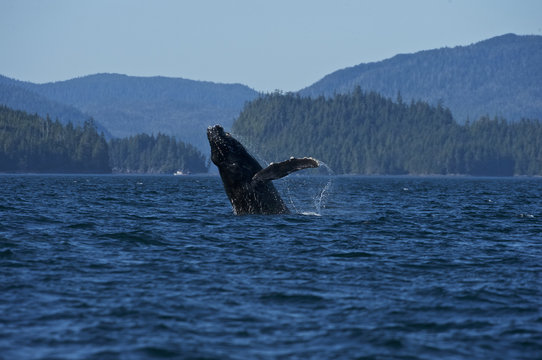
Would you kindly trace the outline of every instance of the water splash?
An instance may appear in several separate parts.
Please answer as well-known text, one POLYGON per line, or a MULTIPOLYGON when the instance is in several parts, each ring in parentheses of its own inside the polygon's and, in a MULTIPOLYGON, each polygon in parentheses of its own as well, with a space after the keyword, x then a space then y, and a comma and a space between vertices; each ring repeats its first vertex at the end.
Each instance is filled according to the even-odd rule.
MULTIPOLYGON (((316 159, 319 165, 319 168, 310 168, 298 171, 289 175, 285 178, 273 181, 291 211, 296 214, 312 216, 321 216, 322 212, 328 200, 333 188, 333 177, 335 174, 331 168, 321 160, 316 159)), ((260 151, 259 146, 255 145, 249 138, 236 133, 231 134, 240 141, 247 150, 260 164, 264 168, 270 164, 260 151)))
POLYGON ((321 216, 322 212, 326 205, 333 188, 333 171, 323 162, 318 160, 320 166, 316 169, 306 169, 298 172, 294 175, 291 175, 281 181, 278 185, 281 189, 291 211, 297 214, 313 216, 321 216))
POLYGON ((322 207, 325 207, 326 202, 327 204, 327 199, 330 194, 332 186, 332 180, 330 177, 325 185, 321 190, 319 194, 314 198, 314 203, 316 210, 317 214, 321 214, 322 207))

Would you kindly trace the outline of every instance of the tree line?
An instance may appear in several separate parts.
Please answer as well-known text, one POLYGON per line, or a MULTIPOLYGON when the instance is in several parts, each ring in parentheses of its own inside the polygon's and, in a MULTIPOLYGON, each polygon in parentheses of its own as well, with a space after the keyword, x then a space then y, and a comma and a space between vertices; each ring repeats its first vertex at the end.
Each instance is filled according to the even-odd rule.
POLYGON ((161 134, 157 136, 143 134, 121 139, 106 140, 104 134, 98 132, 92 119, 86 120, 82 126, 75 126, 71 123, 64 125, 57 120, 53 121, 49 117, 43 118, 20 111, 16 111, 4 106, 0 106, 0 172, 7 172, 89 173, 134 172, 171 173, 177 170, 188 172, 208 172, 205 156, 191 146, 178 141, 172 137, 161 134))
POLYGON ((104 137, 97 132, 92 120, 88 120, 81 126, 74 127, 70 122, 64 126, 58 121, 52 121, 48 116, 45 120, 36 115, 31 115, 21 111, 15 111, 0 105, 0 171, 7 172, 56 172, 107 173, 112 171, 109 165, 108 146, 104 137))
POLYGON ((461 125, 455 121, 450 110, 441 104, 434 106, 422 101, 403 102, 400 93, 395 101, 373 92, 364 92, 357 86, 351 93, 313 99, 289 93, 283 94, 277 92, 263 96, 247 104, 233 126, 233 131, 258 147, 262 157, 274 161, 294 156, 314 156, 328 165, 338 174, 466 174, 483 176, 542 175, 542 122, 524 119, 518 122, 508 122, 503 119, 484 116, 477 120, 461 125))
POLYGON ((110 140, 109 146, 111 163, 114 172, 134 173, 173 173, 177 171, 182 171, 185 173, 206 173, 208 169, 205 156, 190 144, 186 144, 172 137, 159 133, 157 136, 144 134, 140 134, 126 138, 110 140))

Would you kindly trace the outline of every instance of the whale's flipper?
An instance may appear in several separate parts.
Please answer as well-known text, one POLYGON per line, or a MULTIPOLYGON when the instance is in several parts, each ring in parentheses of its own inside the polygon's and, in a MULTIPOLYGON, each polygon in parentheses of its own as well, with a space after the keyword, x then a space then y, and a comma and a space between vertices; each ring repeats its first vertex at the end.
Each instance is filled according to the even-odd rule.
POLYGON ((253 176, 252 180, 256 182, 262 181, 266 181, 279 179, 293 172, 307 168, 315 168, 319 166, 318 161, 312 158, 291 158, 285 161, 277 163, 272 163, 267 167, 258 172, 253 176))

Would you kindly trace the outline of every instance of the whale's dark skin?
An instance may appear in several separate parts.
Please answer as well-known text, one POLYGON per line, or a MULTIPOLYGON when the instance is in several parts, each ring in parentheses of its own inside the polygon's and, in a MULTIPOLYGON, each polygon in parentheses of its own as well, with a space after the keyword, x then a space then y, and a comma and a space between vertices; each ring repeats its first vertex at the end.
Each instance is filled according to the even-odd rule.
POLYGON ((207 134, 211 149, 211 160, 218 168, 227 195, 232 205, 234 213, 238 215, 253 214, 285 214, 290 212, 271 181, 281 178, 295 171, 307 168, 314 168, 319 166, 317 160, 310 158, 294 158, 278 163, 272 163, 264 169, 255 158, 251 156, 241 143, 234 138, 219 125, 207 128, 207 134))

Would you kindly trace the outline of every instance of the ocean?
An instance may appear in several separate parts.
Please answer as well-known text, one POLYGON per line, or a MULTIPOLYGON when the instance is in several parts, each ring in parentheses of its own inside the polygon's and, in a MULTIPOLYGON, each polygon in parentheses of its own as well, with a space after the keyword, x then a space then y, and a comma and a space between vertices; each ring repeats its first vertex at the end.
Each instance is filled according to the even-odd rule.
POLYGON ((218 176, 23 175, 0 175, 0 359, 409 359, 542 359, 542 178, 407 177, 347 177, 291 176, 276 183, 292 214, 234 216, 218 176))

